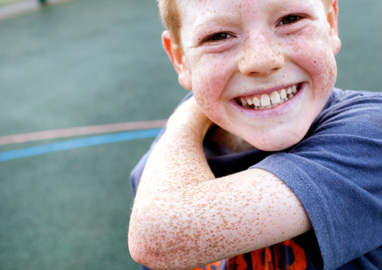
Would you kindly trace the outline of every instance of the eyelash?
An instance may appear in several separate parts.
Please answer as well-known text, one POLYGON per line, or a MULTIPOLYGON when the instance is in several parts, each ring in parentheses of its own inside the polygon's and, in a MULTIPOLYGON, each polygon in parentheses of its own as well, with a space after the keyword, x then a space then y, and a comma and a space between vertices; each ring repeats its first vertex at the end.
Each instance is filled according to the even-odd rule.
MULTIPOLYGON (((284 17, 279 21, 278 25, 287 25, 296 23, 302 19, 305 18, 304 16, 296 14, 292 14, 284 17), (293 18, 292 21, 288 23, 282 22, 287 19, 290 19, 293 18)), ((233 36, 228 33, 224 32, 220 32, 222 33, 217 33, 210 36, 204 39, 203 42, 216 42, 228 39, 233 36), (218 39, 215 39, 213 38, 218 37, 218 39)))
POLYGON ((288 15, 282 18, 278 24, 279 25, 286 25, 293 24, 299 21, 304 18, 305 18, 304 16, 296 14, 292 14, 288 15), (288 23, 284 23, 282 22, 286 19, 290 19, 292 18, 296 20, 291 20, 293 21, 288 23))
POLYGON ((233 37, 232 35, 226 32, 219 32, 221 33, 217 33, 210 36, 204 39, 203 42, 216 42, 228 39, 231 37, 233 37), (213 40, 216 36, 218 39, 213 40), (221 39, 219 38, 220 36, 221 38, 221 39))

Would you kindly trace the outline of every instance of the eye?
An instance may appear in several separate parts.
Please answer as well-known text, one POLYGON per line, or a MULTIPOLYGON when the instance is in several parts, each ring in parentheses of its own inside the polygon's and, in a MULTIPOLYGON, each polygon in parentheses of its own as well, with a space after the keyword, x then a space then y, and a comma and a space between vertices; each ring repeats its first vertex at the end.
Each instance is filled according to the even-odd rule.
POLYGON ((219 41, 227 39, 233 36, 230 35, 230 34, 222 32, 223 33, 218 33, 211 36, 207 38, 206 37, 206 41, 219 41))
POLYGON ((302 19, 303 17, 299 15, 289 15, 283 18, 282 19, 279 24, 280 25, 285 25, 292 24, 302 19))

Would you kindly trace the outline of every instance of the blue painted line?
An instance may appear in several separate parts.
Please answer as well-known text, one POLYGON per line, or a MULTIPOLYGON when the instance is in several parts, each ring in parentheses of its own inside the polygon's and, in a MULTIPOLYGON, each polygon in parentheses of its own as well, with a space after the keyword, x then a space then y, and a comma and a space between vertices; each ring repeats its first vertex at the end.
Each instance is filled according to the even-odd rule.
POLYGON ((45 145, 38 146, 22 149, 0 153, 0 161, 3 161, 21 158, 61 151, 90 146, 112 143, 132 140, 139 139, 155 137, 161 132, 161 128, 153 129, 134 131, 127 132, 115 134, 105 135, 79 139, 66 141, 45 145))

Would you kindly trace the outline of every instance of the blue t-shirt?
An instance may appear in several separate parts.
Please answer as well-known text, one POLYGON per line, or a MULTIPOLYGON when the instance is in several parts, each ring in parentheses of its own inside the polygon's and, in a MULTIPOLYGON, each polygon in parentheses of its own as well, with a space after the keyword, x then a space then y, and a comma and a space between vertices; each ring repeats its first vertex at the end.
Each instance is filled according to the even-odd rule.
MULTIPOLYGON (((261 168, 278 176, 296 195, 304 207, 313 226, 313 230, 288 241, 269 247, 203 267, 197 269, 248 269, 301 270, 330 269, 353 270, 357 269, 382 270, 382 93, 359 92, 334 89, 328 101, 303 140, 291 148, 277 152, 267 152, 256 149, 236 153, 216 142, 205 140, 204 149, 209 165, 216 178, 252 168, 261 168)), ((141 160, 131 174, 132 187, 135 195, 139 180, 151 149, 155 146, 160 134, 148 152, 141 160)))

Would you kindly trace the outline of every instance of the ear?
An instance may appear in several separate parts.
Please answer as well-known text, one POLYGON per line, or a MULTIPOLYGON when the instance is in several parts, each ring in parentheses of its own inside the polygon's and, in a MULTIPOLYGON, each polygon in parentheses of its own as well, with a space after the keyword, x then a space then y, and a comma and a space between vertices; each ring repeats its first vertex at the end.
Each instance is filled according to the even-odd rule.
POLYGON ((181 85, 188 90, 192 90, 192 86, 191 73, 182 50, 174 40, 172 36, 169 31, 164 31, 162 34, 162 44, 175 69, 178 75, 178 80, 181 85))
POLYGON ((341 47, 341 42, 339 38, 338 31, 338 0, 329 0, 330 2, 330 6, 329 4, 327 18, 329 30, 329 36, 330 42, 334 55, 336 55, 339 51, 341 47))

